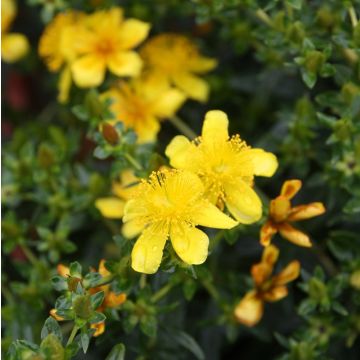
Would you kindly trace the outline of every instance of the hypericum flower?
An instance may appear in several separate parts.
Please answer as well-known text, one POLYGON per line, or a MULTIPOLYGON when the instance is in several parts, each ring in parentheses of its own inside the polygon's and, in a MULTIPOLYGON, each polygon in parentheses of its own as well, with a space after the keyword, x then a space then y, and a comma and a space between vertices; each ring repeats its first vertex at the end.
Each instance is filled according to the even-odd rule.
MULTIPOLYGON (((102 303, 96 310, 98 312, 103 312, 109 308, 117 308, 126 301, 126 294, 123 293, 117 294, 111 291, 109 284, 90 289, 90 294, 94 294, 104 290, 104 299, 102 303)), ((105 321, 99 323, 91 324, 91 328, 95 329, 95 333, 92 335, 96 337, 100 335, 105 331, 105 321)), ((105 261, 106 260, 102 259, 99 264, 98 273, 105 277, 111 274, 105 267, 105 261)), ((69 268, 61 264, 59 264, 57 268, 59 275, 66 277, 70 276, 70 272, 69 268)), ((58 321, 64 320, 62 317, 56 314, 56 309, 52 309, 49 314, 54 317, 58 321)))
POLYGON ((206 81, 197 76, 197 74, 203 74, 215 68, 217 64, 216 60, 211 58, 205 57, 200 54, 198 48, 191 40, 184 36, 170 33, 156 36, 150 39, 140 50, 140 54, 144 60, 146 69, 152 72, 156 72, 160 76, 164 77, 169 82, 185 92, 188 97, 203 102, 207 100, 209 91, 209 87, 206 81))
POLYGON ((260 199, 252 188, 255 175, 269 177, 273 175, 278 165, 275 155, 258 148, 253 149, 240 139, 239 135, 229 137, 228 130, 228 117, 223 111, 213 110, 206 114, 202 130, 202 136, 191 142, 184 136, 176 136, 167 147, 165 153, 169 157, 171 165, 176 168, 188 170, 199 175, 205 186, 205 195, 213 204, 217 204, 221 208, 225 205, 232 215, 241 223, 250 224, 260 219, 262 212, 262 205, 260 199))
POLYGON ((17 33, 9 33, 10 27, 15 17, 17 12, 17 8, 15 0, 2 0, 1 3, 1 57, 3 61, 10 63, 16 62, 26 55, 29 49, 29 44, 27 38, 23 34, 17 33))
POLYGON ((59 14, 47 25, 40 39, 38 51, 40 56, 43 58, 48 68, 52 72, 56 72, 61 71, 58 87, 59 93, 58 100, 63 103, 68 100, 68 96, 72 81, 70 65, 76 58, 78 54, 75 47, 75 42, 70 40, 72 33, 80 31, 80 20, 85 18, 85 14, 84 13, 73 11, 69 11, 59 14))
POLYGON ((305 247, 311 247, 312 245, 309 236, 293 227, 290 223, 311 218, 322 214, 326 211, 324 205, 320 202, 314 202, 309 204, 292 207, 290 201, 297 193, 300 189, 302 185, 301 180, 289 180, 284 182, 279 196, 270 202, 269 220, 262 226, 260 234, 260 241, 263 246, 268 246, 270 243, 273 236, 278 232, 282 235, 282 237, 297 245, 305 247))
POLYGON ((123 170, 120 175, 120 181, 114 181, 112 185, 112 191, 114 195, 110 197, 100 198, 95 201, 95 206, 101 213, 104 217, 112 219, 122 219, 124 212, 124 208, 126 201, 130 199, 137 186, 138 181, 139 183, 139 178, 135 176, 133 170, 123 170))
POLYGON ((69 41, 73 41, 77 50, 80 55, 73 63, 71 67, 74 80, 77 86, 82 87, 91 87, 100 85, 104 80, 106 69, 118 76, 138 76, 142 67, 142 61, 139 55, 132 49, 141 43, 147 36, 150 28, 150 24, 134 19, 130 19, 124 20, 122 9, 117 6, 108 10, 99 11, 86 17, 82 22, 83 27, 80 32, 76 30, 69 34, 69 41))
POLYGON ((252 277, 255 285, 255 289, 248 292, 239 303, 236 307, 234 311, 235 318, 241 323, 250 327, 255 325, 261 320, 264 310, 264 302, 275 302, 287 296, 288 292, 287 288, 285 285, 298 277, 300 270, 300 263, 296 260, 291 262, 280 272, 276 275, 272 276, 274 266, 278 259, 279 251, 275 246, 271 245, 263 250, 261 262, 252 266, 251 271, 252 277))
POLYGON ((150 274, 156 272, 160 265, 166 240, 170 237, 173 248, 181 259, 188 264, 201 264, 207 259, 209 240, 207 235, 202 231, 196 228, 197 225, 216 228, 228 229, 238 225, 235 221, 223 213, 203 197, 204 187, 199 177, 192 173, 186 171, 168 170, 151 173, 148 181, 143 181, 138 187, 136 195, 125 205, 123 220, 134 233, 142 231, 141 235, 137 240, 132 251, 132 268, 136 271, 150 274))
POLYGON ((169 85, 160 78, 153 76, 147 76, 134 80, 131 83, 119 82, 118 86, 111 89, 103 95, 105 99, 111 99, 112 101, 110 108, 116 118, 115 122, 119 121, 123 122, 126 127, 134 129, 138 137, 140 143, 155 141, 157 134, 160 129, 160 121, 166 118, 172 117, 184 102, 186 98, 183 92, 169 87, 169 85))

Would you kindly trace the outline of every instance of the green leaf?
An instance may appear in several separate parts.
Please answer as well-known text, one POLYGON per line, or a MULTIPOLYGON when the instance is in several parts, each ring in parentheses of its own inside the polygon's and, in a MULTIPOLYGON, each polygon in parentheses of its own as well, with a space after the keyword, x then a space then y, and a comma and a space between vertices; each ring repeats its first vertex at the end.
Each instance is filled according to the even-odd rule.
POLYGON ((89 322, 91 324, 99 323, 104 321, 106 320, 106 316, 102 313, 98 312, 94 312, 94 314, 90 317, 89 322))
POLYGON ((83 282, 85 288, 90 288, 98 286, 96 285, 102 278, 101 274, 97 272, 90 272, 84 277, 83 282))
POLYGON ((121 343, 119 343, 113 347, 111 351, 108 355, 105 360, 124 360, 125 358, 125 345, 121 343))
POLYGON ((190 301, 193 297, 197 289, 197 285, 196 282, 191 279, 187 279, 184 283, 183 288, 184 295, 186 299, 186 300, 190 301))
POLYGON ((346 308, 341 305, 341 304, 337 302, 333 302, 332 305, 332 309, 341 315, 346 316, 350 315, 349 314, 346 308))
POLYGON ((72 112, 75 116, 81 120, 86 121, 89 117, 89 115, 87 109, 82 105, 76 105, 71 108, 72 112))
POLYGON ((82 276, 82 269, 81 265, 77 262, 72 262, 74 263, 71 263, 69 268, 70 274, 73 277, 81 278, 82 276))
POLYGON ((140 328, 142 332, 146 335, 150 337, 156 337, 157 331, 157 319, 156 317, 151 315, 146 315, 148 316, 142 316, 140 320, 140 328))
POLYGON ((48 334, 52 333, 56 335, 59 339, 61 342, 63 338, 61 329, 58 323, 54 318, 50 316, 50 317, 47 318, 41 331, 41 339, 43 340, 48 334))
POLYGON ((293 8, 297 10, 300 10, 302 6, 302 0, 286 0, 286 3, 290 5, 293 8))
POLYGON ((51 281, 52 285, 55 290, 59 291, 63 291, 68 289, 68 285, 66 279, 65 279, 61 276, 57 275, 53 277, 52 276, 51 281))
POLYGON ((316 73, 308 71, 304 69, 301 72, 302 78, 304 82, 307 86, 308 88, 312 89, 316 83, 317 79, 317 77, 316 73))
POLYGON ((310 299, 306 299, 304 300, 303 300, 298 308, 298 314, 302 316, 306 316, 308 315, 316 309, 317 304, 314 300, 310 299))
POLYGON ((87 352, 90 342, 91 335, 92 331, 91 329, 87 329, 86 327, 82 327, 81 331, 80 340, 81 346, 85 355, 86 351, 87 352))
POLYGON ((205 359, 205 355, 203 351, 196 341, 188 334, 182 331, 181 331, 174 333, 174 338, 176 342, 191 352, 196 358, 200 360, 204 360, 205 359))
POLYGON ((104 299, 105 295, 104 291, 100 291, 96 293, 92 295, 91 295, 90 299, 92 308, 95 310, 101 305, 104 299))

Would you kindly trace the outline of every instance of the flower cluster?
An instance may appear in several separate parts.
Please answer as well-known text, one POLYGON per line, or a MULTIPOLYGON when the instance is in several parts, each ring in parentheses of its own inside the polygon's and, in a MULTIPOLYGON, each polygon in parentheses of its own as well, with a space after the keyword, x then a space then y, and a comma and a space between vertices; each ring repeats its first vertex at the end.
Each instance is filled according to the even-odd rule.
POLYGON ((159 268, 166 240, 170 237, 172 245, 179 257, 187 264, 201 264, 207 259, 209 240, 205 233, 195 227, 199 225, 213 228, 230 229, 239 223, 250 224, 260 219, 262 212, 261 201, 252 188, 255 175, 272 176, 277 167, 276 156, 261 149, 252 149, 237 135, 230 138, 228 134, 228 119, 223 111, 213 110, 206 114, 201 137, 191 142, 183 136, 178 136, 173 139, 165 151, 175 169, 165 170, 153 173, 147 181, 143 181, 138 187, 136 195, 125 204, 123 220, 127 229, 126 233, 135 235, 142 232, 132 251, 132 266, 134 270, 146 273, 154 273, 159 268), (236 222, 223 213, 224 203, 236 222))
POLYGON ((217 61, 201 55, 196 45, 187 37, 176 34, 161 34, 152 38, 137 52, 135 48, 147 38, 150 28, 149 24, 133 18, 125 19, 121 8, 115 7, 108 9, 89 14, 77 11, 69 11, 58 14, 46 28, 39 42, 39 53, 46 63, 49 70, 53 72, 60 72, 58 87, 59 93, 58 100, 63 103, 68 102, 72 81, 79 88, 97 87, 103 84, 107 70, 116 78, 123 78, 106 86, 102 94, 103 101, 109 101, 112 116, 104 121, 114 124, 120 121, 128 128, 133 129, 137 135, 139 143, 154 142, 160 129, 160 121, 173 117, 187 98, 203 102, 207 100, 209 93, 209 85, 196 74, 203 74, 215 68, 217 61))

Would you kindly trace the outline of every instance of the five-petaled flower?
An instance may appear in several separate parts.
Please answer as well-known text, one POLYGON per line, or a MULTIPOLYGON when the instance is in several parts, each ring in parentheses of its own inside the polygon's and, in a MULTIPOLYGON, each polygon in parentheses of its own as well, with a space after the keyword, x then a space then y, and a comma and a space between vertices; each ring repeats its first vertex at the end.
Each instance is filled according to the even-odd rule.
POLYGON ((156 74, 158 78, 163 78, 171 84, 179 88, 190 98, 203 102, 207 100, 209 91, 209 87, 206 81, 200 78, 197 74, 203 74, 215 68, 217 64, 216 60, 211 58, 205 57, 200 54, 196 45, 189 39, 184 36, 170 33, 156 36, 147 41, 140 51, 140 53, 145 63, 145 70, 156 74))
POLYGON ((139 76, 142 66, 142 61, 140 57, 133 49, 143 41, 147 36, 150 28, 149 24, 136 19, 130 19, 124 20, 122 9, 117 6, 108 10, 99 11, 86 17, 82 21, 82 27, 68 34, 71 38, 79 55, 77 59, 72 63, 71 68, 75 83, 80 87, 89 87, 98 86, 103 82, 107 68, 114 74, 121 77, 128 76, 139 76))
POLYGON ((314 202, 309 204, 292 207, 290 201, 297 193, 300 189, 302 185, 301 180, 289 180, 284 182, 279 196, 270 202, 269 220, 262 226, 260 234, 260 243, 265 246, 269 245, 273 236, 278 232, 287 240, 297 245, 305 247, 311 247, 312 245, 309 236, 292 226, 290 223, 311 218, 322 214, 326 211, 324 205, 320 202, 314 202))
MULTIPOLYGON (((95 288, 90 288, 89 293, 94 294, 103 291, 104 293, 104 299, 102 304, 95 310, 99 312, 104 312, 106 309, 117 308, 126 301, 126 294, 123 293, 117 294, 110 289, 110 285, 106 284, 95 288)), ((98 336, 102 334, 105 330, 105 321, 99 323, 91 324, 91 328, 95 329, 93 336, 98 336)), ((57 268, 59 275, 66 277, 70 276, 70 271, 68 267, 63 265, 64 264, 59 264, 57 268)), ((105 261, 106 260, 102 259, 99 264, 98 272, 104 277, 105 277, 111 274, 105 267, 105 261)), ((63 318, 56 314, 56 309, 52 309, 49 314, 54 317, 58 321, 64 320, 63 318)))
POLYGON ((168 83, 161 78, 153 75, 147 75, 129 82, 120 82, 105 93, 103 94, 103 98, 111 100, 110 109, 117 120, 110 120, 111 124, 120 121, 127 127, 133 129, 137 135, 139 143, 154 142, 160 129, 160 121, 166 118, 172 117, 185 101, 186 97, 182 91, 170 87, 168 83))
POLYGON ((142 232, 136 242, 132 251, 132 268, 136 271, 150 274, 156 272, 160 265, 166 240, 170 237, 173 248, 181 259, 188 264, 201 264, 206 260, 208 253, 209 238, 204 232, 196 228, 197 225, 215 228, 229 229, 237 225, 236 221, 223 213, 203 196, 205 189, 199 177, 191 172, 178 170, 164 170, 152 173, 147 181, 143 181, 138 185, 137 193, 125 206, 123 221, 127 223, 128 231, 134 234, 142 232))
POLYGON ((285 285, 298 277, 300 270, 300 263, 296 260, 291 262, 281 271, 276 275, 272 276, 273 269, 279 255, 279 251, 275 246, 271 245, 264 249, 261 262, 252 266, 251 271, 252 277, 256 288, 248 292, 242 299, 235 308, 234 313, 236 320, 249 327, 256 325, 261 320, 264 310, 264 302, 275 302, 287 296, 288 290, 285 285))
POLYGON ((17 33, 10 33, 9 30, 17 12, 17 6, 15 0, 2 0, 1 3, 1 57, 3 61, 10 63, 16 62, 26 55, 29 49, 29 44, 27 38, 23 34, 17 33))
POLYGON ((259 148, 251 148, 237 135, 229 137, 228 130, 228 119, 225 113, 217 109, 206 114, 202 130, 202 136, 191 142, 184 136, 176 136, 167 147, 166 152, 172 166, 178 169, 185 169, 198 175, 204 183, 205 189, 205 195, 212 203, 217 205, 221 208, 225 205, 230 212, 240 223, 249 224, 260 219, 262 212, 262 204, 257 194, 252 188, 255 175, 271 177, 278 167, 276 156, 259 148))

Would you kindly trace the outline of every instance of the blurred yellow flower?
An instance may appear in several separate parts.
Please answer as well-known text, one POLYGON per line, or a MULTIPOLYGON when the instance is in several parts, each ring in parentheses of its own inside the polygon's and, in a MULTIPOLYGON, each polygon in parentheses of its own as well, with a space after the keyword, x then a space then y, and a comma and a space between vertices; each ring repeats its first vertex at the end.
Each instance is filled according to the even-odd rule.
POLYGON ((68 12, 58 14, 46 27, 40 39, 38 51, 41 58, 43 58, 48 68, 52 72, 56 72, 61 71, 58 87, 59 93, 58 100, 63 103, 67 102, 72 80, 70 66, 71 62, 75 60, 78 54, 75 48, 75 43, 71 37, 71 33, 79 31, 80 24, 80 20, 86 17, 84 13, 73 11, 66 11, 68 12))
POLYGON ((150 28, 150 24, 134 19, 130 19, 124 20, 122 9, 117 6, 108 10, 98 11, 82 20, 82 25, 81 29, 75 29, 70 33, 67 34, 69 43, 73 41, 79 56, 71 65, 72 75, 77 86, 82 87, 92 87, 100 85, 104 80, 106 69, 118 76, 135 76, 139 75, 142 67, 142 61, 139 55, 132 49, 141 43, 147 36, 150 28))
MULTIPOLYGON (((104 293, 104 299, 102 304, 95 310, 99 312, 103 312, 109 308, 117 308, 126 301, 126 294, 123 293, 117 294, 111 291, 109 283, 95 288, 91 288, 89 291, 90 294, 95 294, 101 291, 105 292, 104 293)), ((95 329, 95 332, 93 336, 97 337, 102 334, 105 330, 105 321, 99 323, 91 324, 91 328, 95 329)), ((98 273, 105 277, 111 274, 105 267, 105 261, 106 260, 102 259, 99 264, 98 273)), ((64 264, 59 264, 57 268, 59 275, 66 277, 70 275, 69 268, 63 265, 64 264)), ((53 317, 58 321, 63 321, 64 319, 56 314, 56 309, 51 309, 49 314, 53 317)))
POLYGON ((241 323, 250 327, 256 325, 262 318, 264 310, 264 302, 275 302, 287 296, 288 292, 287 288, 285 285, 298 277, 300 272, 300 264, 296 259, 290 263, 280 272, 276 275, 272 276, 274 266, 278 259, 279 251, 275 246, 271 245, 263 251, 261 262, 252 266, 251 273, 255 285, 255 289, 248 292, 238 304, 234 311, 235 318, 241 323))
POLYGON ((324 205, 320 202, 314 202, 309 204, 292 207, 290 201, 297 193, 300 189, 302 185, 301 180, 289 180, 284 182, 279 196, 270 202, 269 220, 262 226, 260 234, 260 241, 262 245, 267 246, 269 245, 273 236, 278 232, 280 233, 282 237, 299 246, 308 247, 312 246, 309 236, 293 227, 291 223, 296 221, 305 220, 322 214, 326 211, 324 205))
POLYGON ((170 33, 156 36, 147 41, 140 51, 140 54, 144 60, 146 70, 153 72, 167 80, 170 84, 174 85, 183 91, 190 98, 203 102, 207 100, 209 92, 209 87, 206 81, 200 78, 197 74, 203 74, 215 68, 218 62, 214 59, 202 56, 197 47, 191 40, 184 36, 170 33))
POLYGON ((3 61, 10 63, 16 62, 25 56, 29 50, 29 44, 27 38, 23 35, 19 33, 9 33, 10 27, 16 15, 17 11, 17 6, 15 0, 2 0, 1 3, 1 57, 3 61))
POLYGON ((240 223, 249 224, 260 219, 262 212, 262 204, 256 192, 252 189, 254 176, 272 176, 277 169, 278 163, 275 155, 258 148, 253 149, 240 139, 239 135, 229 137, 228 130, 228 117, 223 111, 213 110, 206 114, 202 130, 202 136, 191 142, 184 136, 176 136, 167 147, 165 153, 169 157, 171 165, 176 168, 188 170, 199 175, 205 186, 205 195, 212 203, 217 205, 221 208, 225 205, 230 212, 240 223))
POLYGON ((95 206, 101 213, 104 217, 112 219, 122 219, 124 212, 124 206, 126 201, 130 199, 132 194, 135 190, 139 181, 139 180, 134 174, 132 170, 123 170, 120 175, 120 181, 114 181, 112 185, 112 191, 115 196, 100 198, 95 201, 95 206))
POLYGON ((184 102, 186 98, 183 92, 169 87, 167 83, 154 76, 146 76, 132 81, 129 83, 119 82, 118 86, 112 88, 103 95, 104 99, 111 99, 110 109, 116 118, 116 121, 111 121, 111 123, 119 121, 123 122, 126 127, 134 129, 138 137, 139 143, 151 142, 155 141, 160 128, 160 121, 166 118, 172 117, 184 102))
POLYGON ((136 271, 150 274, 156 272, 160 265, 166 240, 170 237, 173 248, 181 259, 188 264, 201 264, 207 259, 209 240, 207 235, 195 227, 199 225, 208 227, 228 229, 238 225, 235 221, 223 213, 203 197, 204 187, 198 176, 187 171, 167 170, 151 173, 148 181, 143 181, 139 186, 135 195, 125 206, 123 221, 134 234, 143 231, 136 242, 132 251, 132 268, 136 271))

